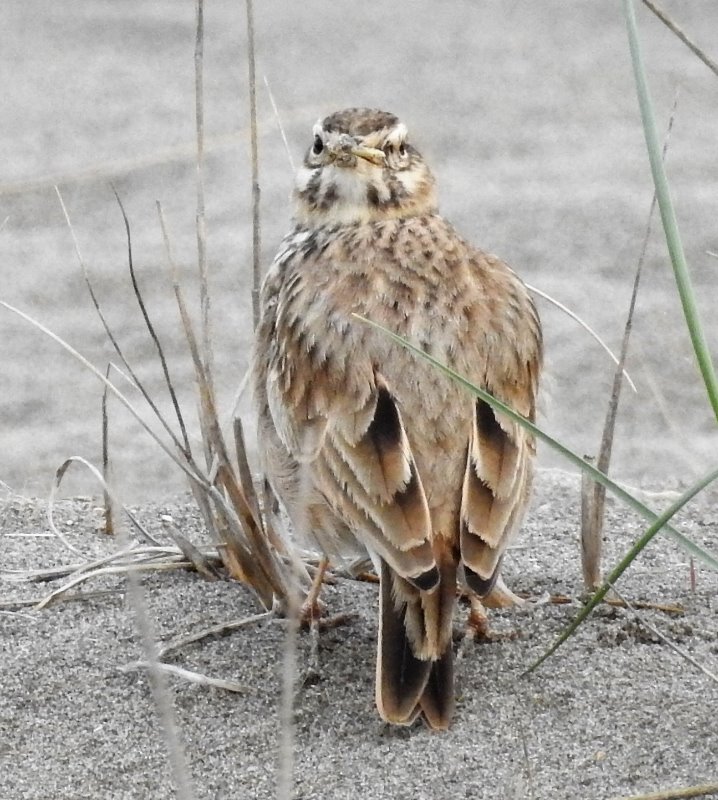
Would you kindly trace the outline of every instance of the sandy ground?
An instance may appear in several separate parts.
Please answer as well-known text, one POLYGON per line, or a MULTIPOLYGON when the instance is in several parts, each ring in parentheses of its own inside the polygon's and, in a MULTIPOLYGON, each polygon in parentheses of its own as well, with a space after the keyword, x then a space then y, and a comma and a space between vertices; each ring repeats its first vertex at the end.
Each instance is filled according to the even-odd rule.
MULTIPOLYGON (((256 7, 264 261, 268 261, 288 226, 291 171, 261 75, 272 87, 295 161, 303 154, 315 119, 336 108, 363 103, 399 112, 437 173, 443 211, 470 240, 508 260, 526 280, 570 305, 617 349, 652 193, 619 2, 486 2, 338 3, 265 0, 256 7)), ((195 280, 193 106, 194 3, 189 0, 65 2, 14 0, 4 5, 0 67, 6 79, 0 137, 0 297, 40 319, 103 368, 113 355, 92 309, 53 187, 57 182, 65 198, 81 248, 112 326, 138 373, 167 409, 159 367, 129 287, 123 225, 108 182, 122 194, 132 225, 136 267, 189 418, 195 407, 193 378, 164 264, 155 200, 164 205, 176 258, 191 296, 195 280)), ((245 371, 251 334, 249 288, 251 237, 245 24, 242 3, 211 0, 206 9, 207 224, 217 371, 221 403, 228 417, 236 385, 245 371)), ((687 340, 658 223, 650 239, 629 367, 640 393, 624 397, 615 452, 615 474, 653 487, 700 475, 713 463, 717 435, 687 340)), ((20 494, 45 495, 55 468, 70 454, 99 461, 99 382, 40 333, 2 309, 0 316, 0 479, 20 494)), ((639 3, 637 9, 659 124, 665 127, 677 88, 681 95, 667 163, 681 227, 712 349, 718 352, 717 263, 705 251, 716 251, 718 80, 639 3)), ((541 301, 548 355, 543 405, 545 427, 579 452, 596 452, 612 371, 602 351, 564 316, 541 301)), ((185 489, 181 477, 123 409, 111 403, 111 431, 116 483, 130 500, 166 497, 185 489)), ((665 0, 666 7, 709 51, 718 16, 715 0, 665 0)), ((97 491, 93 479, 83 476, 67 488, 72 494, 97 491)), ((246 397, 241 408, 252 427, 246 397)))
MULTIPOLYGON (((517 639, 472 646, 459 668, 457 720, 448 734, 432 734, 420 726, 390 731, 380 724, 373 705, 376 586, 343 579, 325 591, 330 613, 351 612, 353 620, 320 636, 320 679, 303 684, 309 662, 309 637, 298 640, 299 677, 294 703, 295 798, 381 798, 423 800, 461 797, 512 800, 605 800, 651 790, 718 781, 717 684, 670 649, 646 626, 649 622, 716 676, 718 672, 718 577, 699 569, 696 593, 690 593, 687 557, 668 539, 658 539, 621 581, 621 592, 632 599, 677 603, 686 609, 682 616, 644 610, 638 623, 631 611, 600 608, 578 634, 535 674, 521 678, 522 671, 544 650, 577 611, 578 603, 492 613, 494 630, 516 633, 517 639)), ((40 612, 8 602, 43 596, 57 585, 17 583, 5 571, 0 575, 2 676, 0 696, 0 796, 5 800, 78 800, 86 798, 172 798, 165 743, 145 674, 119 668, 143 657, 125 584, 118 578, 95 579, 83 591, 110 590, 108 594, 79 601, 58 603, 40 612)), ((185 667, 240 682, 247 690, 238 695, 169 678, 170 693, 196 798, 275 798, 282 664, 287 629, 282 621, 267 621, 225 637, 185 647, 167 660, 185 667)), ((540 475, 533 507, 520 542, 507 559, 505 575, 512 588, 538 598, 548 591, 577 597, 581 590, 577 537, 577 480, 552 470, 540 475)), ((205 581, 189 572, 148 575, 142 583, 155 635, 161 643, 259 610, 248 592, 235 583, 205 581)), ((74 560, 48 532, 43 507, 15 496, 0 506, 2 568, 25 569, 74 560)), ((68 539, 90 555, 118 546, 94 530, 95 515, 88 500, 63 503, 58 515, 68 539)), ((642 530, 641 522, 609 503, 607 561, 612 564, 642 530)), ((716 494, 698 499, 681 526, 697 542, 715 545, 716 494)), ((139 516, 154 533, 160 530, 160 514, 171 514, 186 535, 200 536, 192 508, 179 502, 143 507, 139 516)), ((669 498, 645 498, 656 509, 669 498)))

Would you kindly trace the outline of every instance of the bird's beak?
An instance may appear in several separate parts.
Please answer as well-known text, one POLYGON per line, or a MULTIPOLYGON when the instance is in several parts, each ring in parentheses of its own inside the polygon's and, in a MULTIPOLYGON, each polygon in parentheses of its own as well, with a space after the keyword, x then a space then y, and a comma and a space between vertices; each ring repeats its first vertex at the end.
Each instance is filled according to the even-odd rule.
POLYGON ((385 159, 385 155, 383 151, 379 149, 358 145, 351 148, 350 153, 358 158, 361 158, 374 164, 380 166, 384 164, 385 159))

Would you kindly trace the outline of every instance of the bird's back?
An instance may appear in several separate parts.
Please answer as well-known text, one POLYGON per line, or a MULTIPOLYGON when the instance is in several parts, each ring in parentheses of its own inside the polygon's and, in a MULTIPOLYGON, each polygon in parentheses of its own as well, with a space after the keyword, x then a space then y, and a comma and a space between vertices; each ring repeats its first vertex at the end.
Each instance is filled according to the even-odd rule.
MULTIPOLYGON (((291 395, 306 390, 318 410, 323 393, 344 393, 347 404, 360 404, 364 394, 358 386, 368 365, 381 373, 397 400, 437 528, 445 535, 454 534, 461 497, 461 485, 471 430, 473 397, 448 377, 386 336, 351 316, 357 313, 405 338, 468 379, 510 401, 512 384, 536 355, 539 335, 535 311, 522 282, 500 261, 471 247, 441 216, 428 216, 296 231, 286 239, 267 282, 276 298, 276 336, 304 352, 286 355, 287 363, 306 359, 311 369, 291 395)), ((533 408, 524 407, 517 410, 532 417, 533 408)))

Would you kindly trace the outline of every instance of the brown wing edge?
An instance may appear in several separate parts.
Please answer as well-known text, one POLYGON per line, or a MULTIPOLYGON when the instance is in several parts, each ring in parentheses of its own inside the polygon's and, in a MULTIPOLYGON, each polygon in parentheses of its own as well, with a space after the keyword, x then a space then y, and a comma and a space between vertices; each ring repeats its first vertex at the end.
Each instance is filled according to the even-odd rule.
POLYGON ((466 582, 471 590, 481 597, 487 596, 495 585, 505 549, 520 525, 527 503, 531 483, 534 446, 532 438, 516 424, 497 416, 488 404, 477 398, 471 441, 468 449, 467 462, 462 497, 460 532, 460 549, 466 582))

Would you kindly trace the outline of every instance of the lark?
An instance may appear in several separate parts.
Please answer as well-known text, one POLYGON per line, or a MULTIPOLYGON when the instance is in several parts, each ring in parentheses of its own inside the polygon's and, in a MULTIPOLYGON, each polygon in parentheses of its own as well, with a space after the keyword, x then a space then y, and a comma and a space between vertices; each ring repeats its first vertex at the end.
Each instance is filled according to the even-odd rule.
POLYGON ((446 729, 454 712, 452 625, 458 580, 480 599, 495 591, 502 558, 521 522, 529 498, 535 442, 522 426, 500 413, 382 332, 356 317, 366 318, 401 336, 529 419, 534 420, 542 351, 541 323, 525 285, 504 262, 471 246, 438 212, 433 174, 408 136, 407 127, 393 114, 374 109, 352 108, 331 114, 314 126, 310 144, 295 180, 293 227, 282 243, 263 284, 253 360, 253 378, 263 470, 297 529, 311 534, 331 559, 368 551, 380 579, 376 698, 378 712, 386 722, 407 725, 420 715, 432 729, 446 729))

